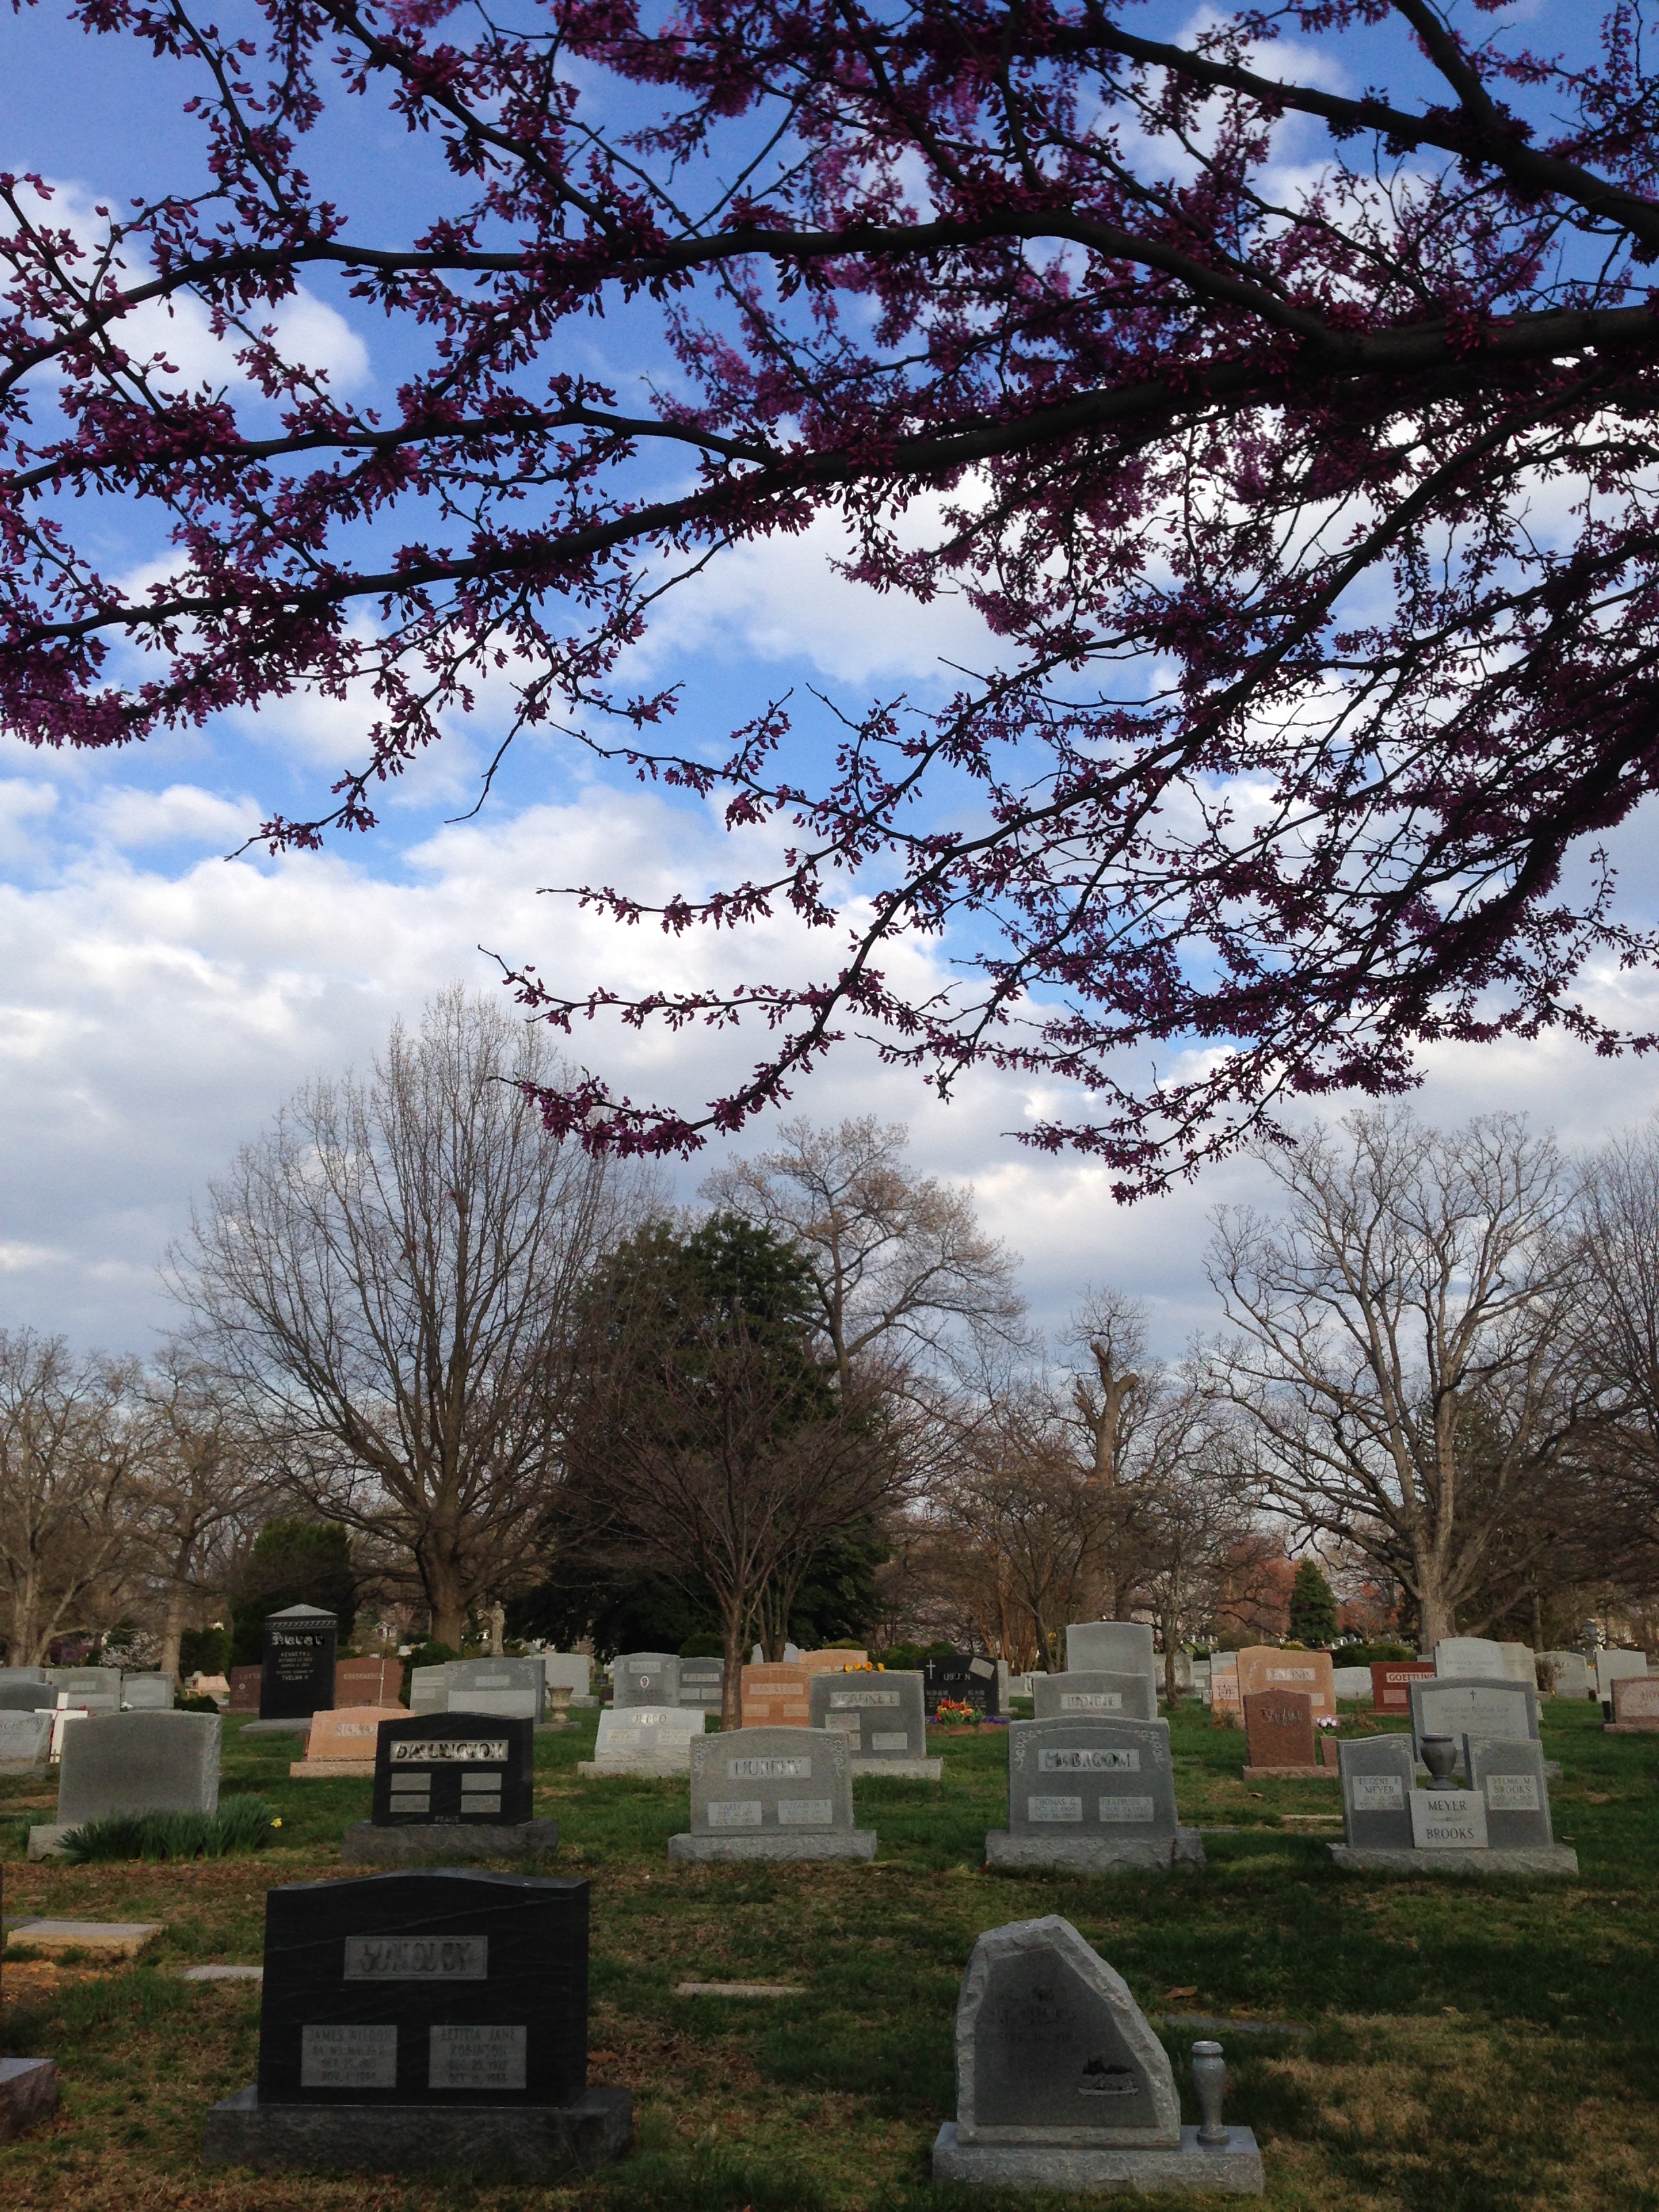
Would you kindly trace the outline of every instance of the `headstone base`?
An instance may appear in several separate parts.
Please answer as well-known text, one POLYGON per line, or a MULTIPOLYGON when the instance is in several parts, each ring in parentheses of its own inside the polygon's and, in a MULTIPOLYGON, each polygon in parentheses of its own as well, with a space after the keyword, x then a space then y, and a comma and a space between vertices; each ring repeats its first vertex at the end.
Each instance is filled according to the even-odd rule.
POLYGON ((1194 1828, 1179 1827, 1173 1840, 1096 1837, 1045 1837, 1006 1832, 989 1832, 986 1838, 986 1862, 988 1866, 1093 1873, 1099 1872, 1204 1869, 1206 1862, 1200 1832, 1194 1828))
POLYGON ((1659 1734, 1659 1717, 1633 1722, 1610 1722, 1603 1723, 1601 1732, 1620 1734, 1659 1734))
POLYGON ((854 1830, 848 1832, 803 1832, 798 1834, 778 1832, 729 1836, 682 1833, 669 1837, 667 1849, 671 1860, 706 1863, 757 1860, 786 1861, 869 1861, 874 1857, 878 1838, 875 1831, 854 1830))
POLYGON ((1322 1765, 1312 1764, 1282 1766, 1254 1766, 1247 1765, 1243 1771, 1243 1778, 1248 1782, 1267 1778, 1339 1780, 1340 1770, 1322 1765))
POLYGON ((50 1772, 49 1760, 0 1760, 0 1778, 12 1778, 47 1777, 50 1772))
POLYGON ((355 1823, 342 1832, 341 1856, 344 1863, 387 1866, 469 1863, 489 1860, 518 1861, 550 1854, 557 1844, 557 1823, 551 1820, 535 1820, 522 1823, 494 1826, 478 1822, 416 1823, 382 1826, 368 1822, 355 1823))
POLYGON ((312 1725, 310 1717, 292 1718, 253 1719, 244 1723, 240 1732, 242 1736, 251 1738, 263 1738, 289 1735, 307 1736, 312 1725))
POLYGON ((938 1781, 943 1778, 944 1758, 910 1758, 852 1755, 849 1759, 849 1771, 854 1778, 863 1776, 938 1781))
POLYGON ((260 2103, 252 2085, 210 2108, 204 2133, 203 2163, 206 2166, 238 2166, 260 2172, 348 2172, 395 2174, 455 2168, 479 2177, 502 2171, 544 2183, 596 2167, 625 2151, 632 2133, 632 2093, 619 2087, 590 2087, 579 2101, 566 2106, 316 2106, 260 2103))
POLYGON ((1576 1850, 1563 1844, 1546 1847, 1437 1850, 1402 1847, 1391 1848, 1352 1846, 1333 1843, 1327 1846, 1330 1858, 1337 1865, 1349 1869, 1441 1875, 1522 1875, 1577 1876, 1579 1869, 1576 1850))
POLYGON ((1066 2192, 1264 2194, 1265 2180, 1260 2152, 1251 2130, 1234 2126, 1224 2146, 1199 2146, 1197 2127, 1182 2126, 1179 2149, 1128 2148, 1032 2144, 958 2144, 956 2122, 945 2122, 939 2130, 933 2149, 932 2178, 935 2183, 974 2184, 1015 2191, 1049 2191, 1066 2192))
POLYGON ((684 1757, 656 1759, 649 1758, 597 1759, 578 1762, 577 1771, 581 1778, 625 1778, 670 1779, 689 1782, 689 1764, 684 1757))
POLYGON ((374 1760, 313 1760, 308 1759, 289 1763, 289 1778, 339 1779, 350 1778, 374 1778, 375 1766, 374 1760))
POLYGON ((55 2063, 45 2058, 0 2057, 0 2141, 9 2140, 52 2116, 57 2107, 58 2087, 55 2063))

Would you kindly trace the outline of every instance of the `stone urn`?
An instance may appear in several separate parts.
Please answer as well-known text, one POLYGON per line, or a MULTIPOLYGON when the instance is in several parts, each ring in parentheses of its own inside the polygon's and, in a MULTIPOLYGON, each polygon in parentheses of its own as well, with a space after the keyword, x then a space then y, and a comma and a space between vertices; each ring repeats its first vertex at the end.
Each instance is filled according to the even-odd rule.
POLYGON ((1432 1787, 1445 1788, 1449 1784, 1456 1758, 1456 1739, 1445 1735, 1425 1735, 1419 1741, 1419 1748, 1424 1763, 1429 1770, 1432 1787))

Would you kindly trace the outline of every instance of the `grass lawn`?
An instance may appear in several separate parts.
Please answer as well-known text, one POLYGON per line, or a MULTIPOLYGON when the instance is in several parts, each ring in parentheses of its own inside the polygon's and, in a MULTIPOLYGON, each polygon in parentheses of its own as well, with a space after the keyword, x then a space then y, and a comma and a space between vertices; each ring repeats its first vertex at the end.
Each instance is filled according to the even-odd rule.
MULTIPOLYGON (((3 2049, 56 2057, 64 2095, 56 2124, 0 2149, 0 2204, 8 2212, 990 2212, 1069 2200, 932 2188, 927 2154, 953 2102, 951 2027, 958 1981, 977 1933, 1014 1918, 1061 1913, 1123 1974, 1145 2008, 1302 2027, 1309 2033, 1221 2032, 1231 2075, 1227 2114, 1261 2140, 1271 2205, 1322 2212, 1659 2212, 1659 1741, 1603 1735, 1595 1705, 1547 1703, 1545 1745, 1565 1771, 1553 1792, 1557 1835, 1578 1849, 1579 1881, 1475 1882, 1342 1875, 1325 1863, 1321 1838, 1340 1834, 1334 1783, 1243 1784, 1244 1739, 1188 1705, 1173 1723, 1182 1817, 1207 1829, 1208 1871, 1191 1876, 1024 1877, 982 1869, 983 1832, 1005 1824, 1006 1737, 946 1736, 945 1783, 859 1783, 856 1814, 881 1838, 872 1865, 671 1867, 665 1838, 686 1825, 686 1790, 671 1784, 578 1781, 595 1723, 538 1740, 538 1810, 560 1821, 560 1851, 544 1869, 592 1881, 592 2079, 635 2090, 636 2148, 625 2162, 552 2191, 471 2177, 436 2181, 204 2174, 196 2161, 205 2106, 254 2077, 258 1985, 184 1982, 188 1964, 259 1960, 265 1887, 338 1874, 340 1828, 369 1813, 370 1784, 289 1781, 294 1739, 247 1742, 227 1725, 224 1789, 265 1795, 283 1817, 274 1847, 256 1858, 185 1866, 26 1866, 24 1819, 50 1819, 53 1799, 28 1783, 0 1781, 7 1913, 160 1921, 167 1929, 139 1964, 111 1968, 7 1956, 3 2049), (801 1996, 763 2002, 676 1998, 679 1980, 799 1981, 801 1996)), ((1198 2029, 1165 2029, 1190 2120, 1185 2054, 1198 2029)))

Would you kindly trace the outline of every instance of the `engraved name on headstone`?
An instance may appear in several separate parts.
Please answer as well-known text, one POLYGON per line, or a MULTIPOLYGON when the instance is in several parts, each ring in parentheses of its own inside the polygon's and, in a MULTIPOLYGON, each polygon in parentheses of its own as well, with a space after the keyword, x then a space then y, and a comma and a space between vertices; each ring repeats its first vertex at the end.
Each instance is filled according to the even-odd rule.
POLYGON ((823 1674, 812 1679, 810 1692, 811 1727, 836 1730, 847 1735, 854 1771, 878 1772, 882 1767, 926 1761, 930 1773, 942 1772, 941 1762, 927 1760, 922 1675, 919 1670, 823 1674))
POLYGON ((1009 1723, 1009 1826, 986 1837, 988 1864, 1168 1868, 1175 1863, 1203 1864, 1202 1846, 1195 1832, 1178 1828, 1167 1721, 1127 1722, 1093 1716, 1065 1716, 1054 1719, 1009 1723))
POLYGON ((584 1778, 635 1775, 641 1778, 684 1777, 689 1771, 691 1742, 704 1733, 707 1716, 699 1709, 632 1706, 600 1714, 594 1759, 580 1763, 578 1771, 584 1778))
POLYGON ((1547 1849, 1554 1844, 1542 1747, 1534 1742, 1493 1741, 1467 1738, 1463 1750, 1472 1791, 1483 1800, 1488 1844, 1492 1849, 1547 1849))
POLYGON ((1413 1680, 1435 1679, 1436 1670, 1432 1661, 1400 1662, 1373 1662, 1370 1667, 1373 1711, 1405 1718, 1410 1713, 1410 1689, 1413 1680))
POLYGON ((1539 1730, 1537 1692, 1532 1686, 1500 1680, 1480 1681, 1438 1679, 1413 1682, 1410 1689, 1413 1741, 1419 1757, 1424 1735, 1450 1736, 1458 1746, 1457 1767, 1462 1770, 1463 1739, 1471 1735, 1494 1741, 1538 1741, 1539 1730))
POLYGON ((746 1728, 693 1740, 690 1747, 690 1832, 669 1839, 669 1856, 678 1858, 767 1857, 868 1857, 873 1855, 875 1835, 854 1829, 848 1739, 838 1732, 793 1727, 746 1728))
POLYGON ((1310 1695, 1315 1720, 1334 1723, 1338 1718, 1334 1664, 1328 1652, 1309 1650, 1285 1650, 1268 1646, 1247 1647, 1237 1654, 1240 1702, 1254 1694, 1274 1691, 1298 1691, 1310 1695))
POLYGON ((534 1727, 529 1719, 463 1712, 383 1719, 377 1729, 372 1824, 378 1827, 435 1825, 517 1826, 532 1818, 534 1727))
POLYGON ((671 1707, 678 1704, 680 1662, 677 1656, 660 1652, 639 1652, 619 1656, 612 1664, 613 1709, 631 1706, 671 1707))
POLYGON ((740 1682, 740 1713, 743 1726, 811 1726, 811 1674, 795 1663, 758 1663, 744 1667, 740 1682))
POLYGON ((1410 1800, 1413 1847, 1420 1850, 1485 1850, 1488 1846, 1486 1802, 1477 1790, 1429 1789, 1413 1790, 1410 1800))
POLYGON ((335 1704, 334 1674, 337 1624, 335 1614, 301 1603, 267 1617, 264 1624, 264 1652, 258 1715, 264 1719, 307 1717, 335 1704))
POLYGON ((1415 1766, 1410 1738, 1402 1733, 1344 1741, 1338 1746, 1346 1845, 1358 1849, 1409 1850, 1414 1846, 1410 1802, 1414 1790, 1415 1766))

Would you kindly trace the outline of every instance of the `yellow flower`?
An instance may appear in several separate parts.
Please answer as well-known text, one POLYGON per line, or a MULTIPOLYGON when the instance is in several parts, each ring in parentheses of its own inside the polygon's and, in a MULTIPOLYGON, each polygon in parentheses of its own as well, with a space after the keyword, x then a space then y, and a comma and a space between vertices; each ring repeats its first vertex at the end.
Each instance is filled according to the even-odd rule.
POLYGON ((280 1828, 283 1824, 280 1818, 275 1818, 270 1825, 275 1828, 280 1828))

